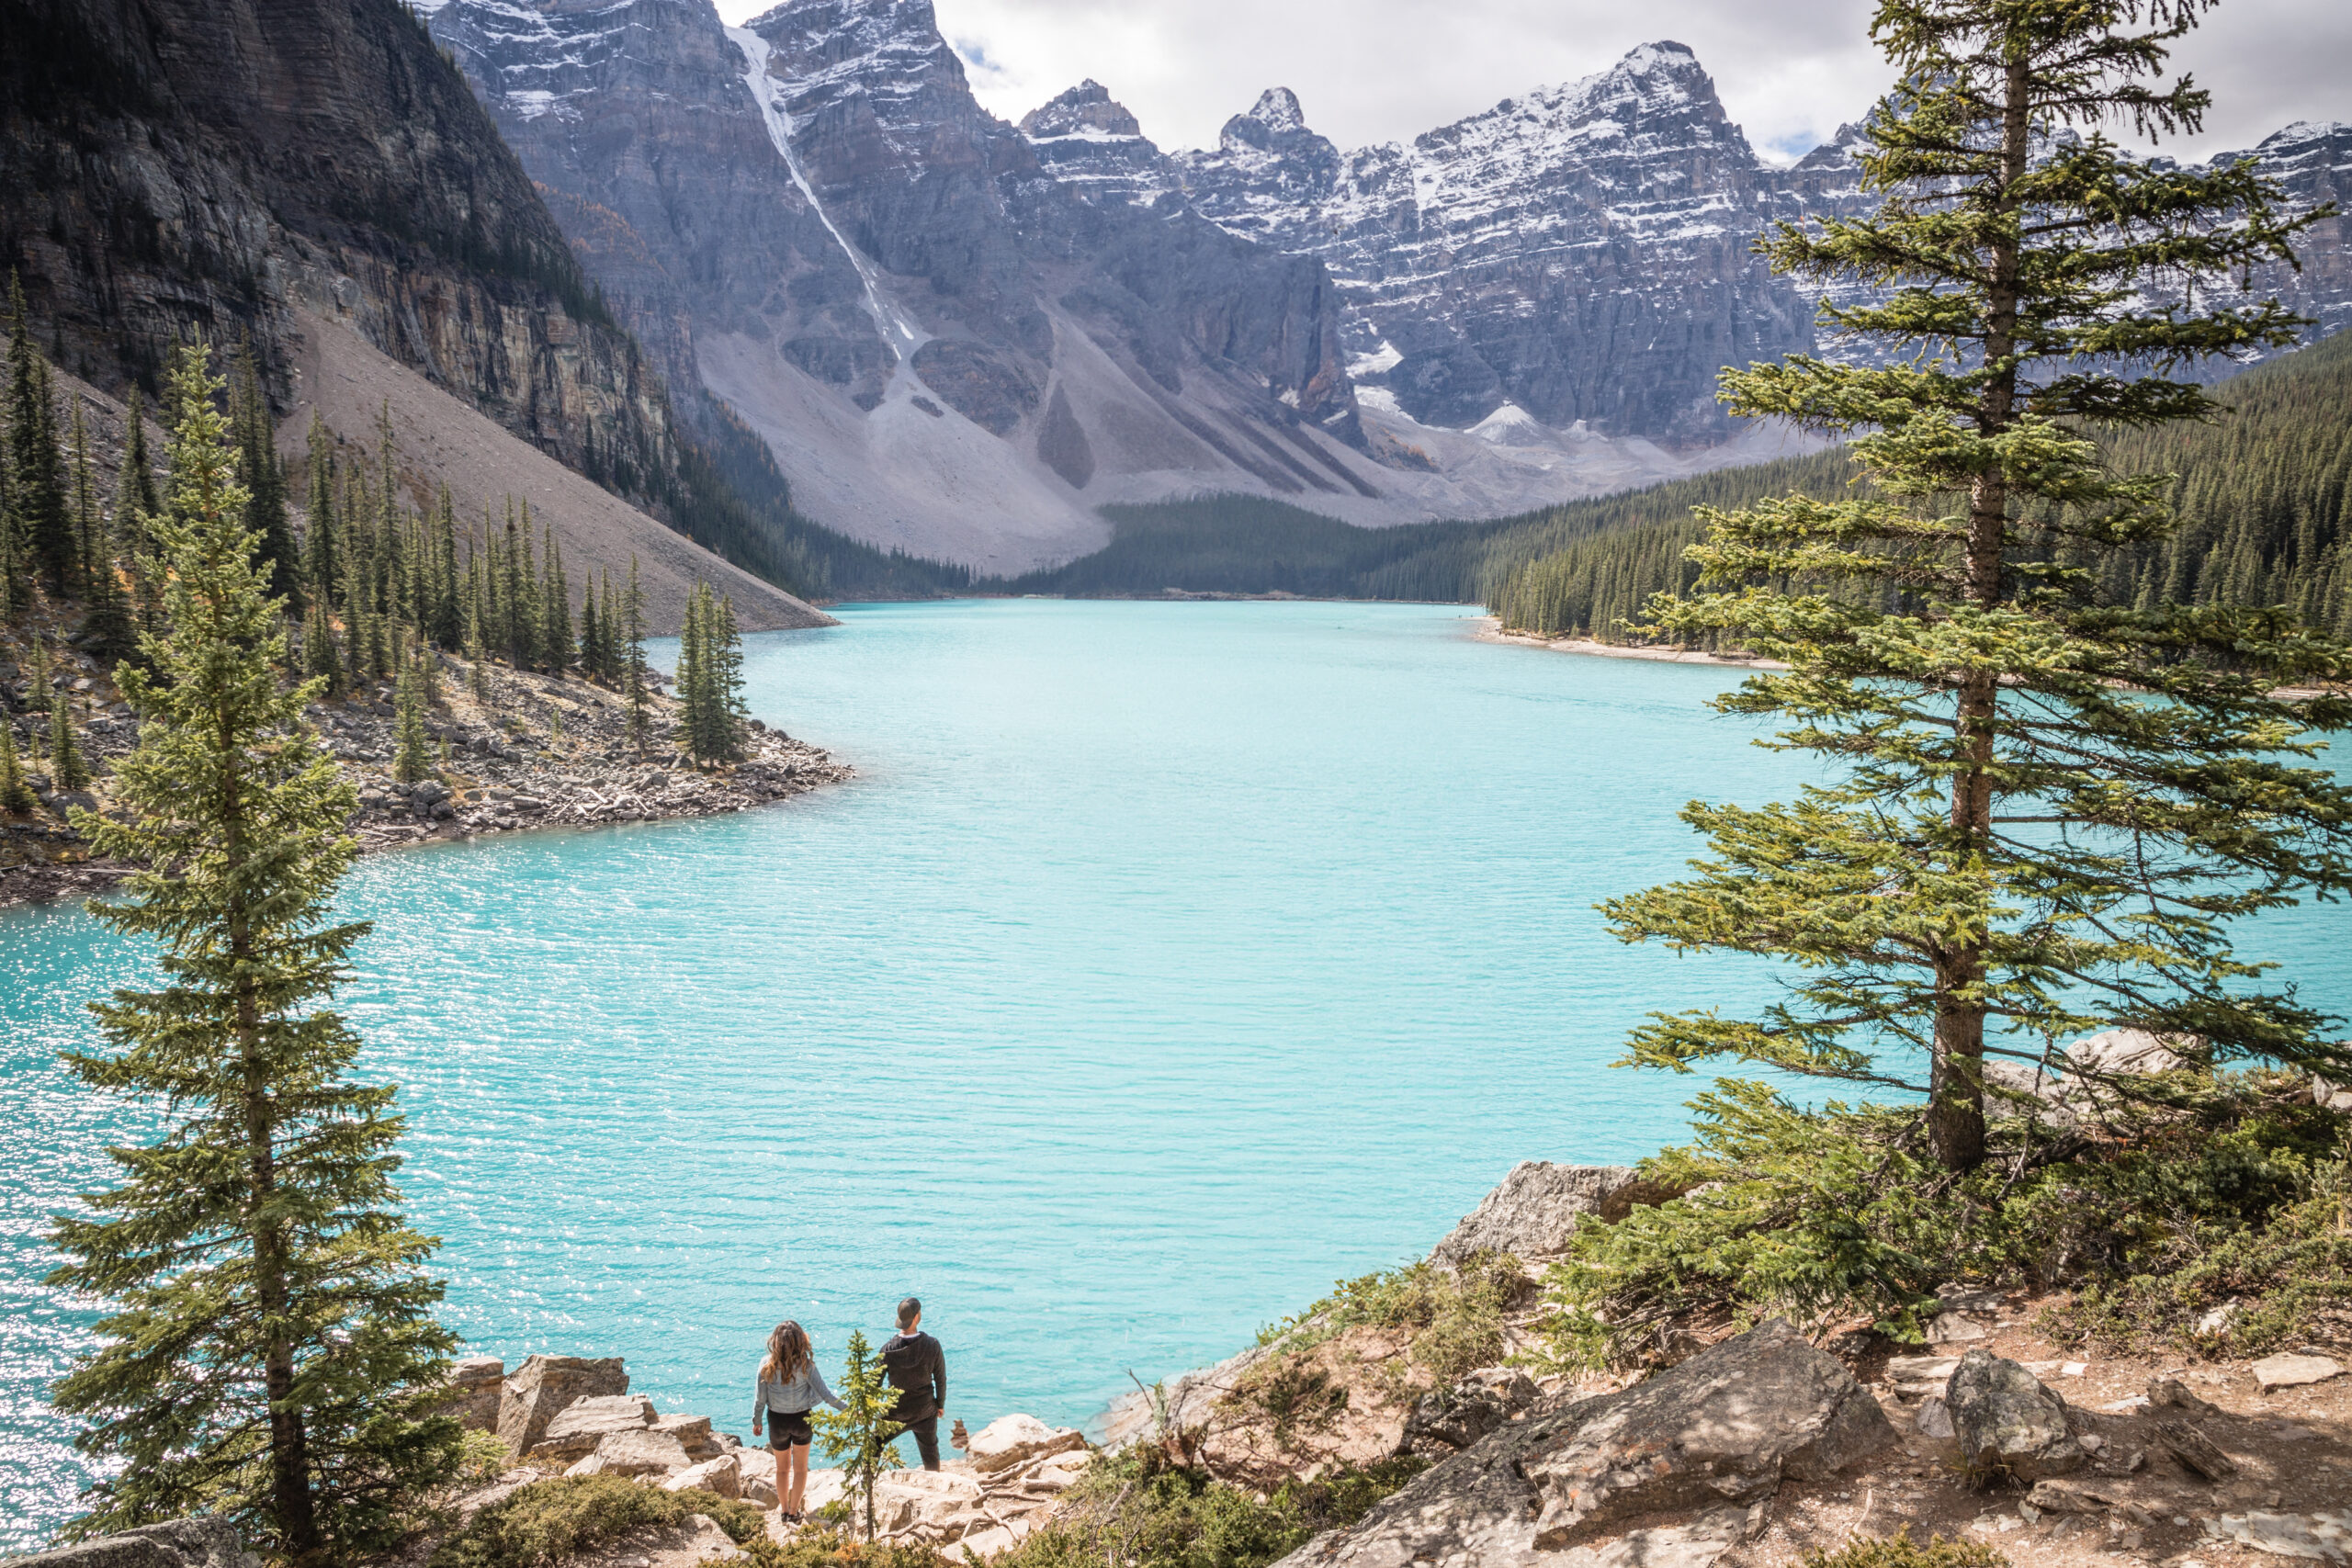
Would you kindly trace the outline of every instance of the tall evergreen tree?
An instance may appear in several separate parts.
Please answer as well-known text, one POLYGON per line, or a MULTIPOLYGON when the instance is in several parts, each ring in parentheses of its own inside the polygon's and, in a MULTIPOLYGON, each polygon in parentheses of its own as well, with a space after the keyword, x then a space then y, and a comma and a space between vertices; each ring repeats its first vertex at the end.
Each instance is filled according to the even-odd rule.
POLYGON ((580 662, 583 674, 590 679, 602 681, 605 675, 604 636, 597 605, 595 577, 591 575, 584 585, 580 624, 580 662))
POLYGON ((644 644, 643 604, 637 558, 632 555, 628 582, 622 609, 626 637, 623 653, 625 688, 628 703, 627 735, 633 749, 642 757, 650 733, 644 644))
POLYGON ((750 714, 743 697, 741 641, 730 596, 707 603, 706 651, 712 738, 711 756, 713 761, 734 761, 742 760, 750 714))
POLYGON ((67 1060, 92 1087, 154 1105, 166 1128, 153 1144, 112 1151, 123 1179, 56 1224, 57 1285, 111 1302, 97 1344, 51 1392, 57 1409, 90 1419, 80 1446, 121 1466, 92 1488, 77 1533, 104 1532, 203 1511, 232 1518, 274 1555, 302 1565, 345 1562, 391 1546, 420 1495, 453 1473, 458 1429, 433 1408, 454 1337, 431 1316, 442 1289, 420 1270, 435 1244, 401 1223, 392 1185, 401 1125, 390 1088, 354 1083, 347 1074, 360 1043, 327 1003, 365 925, 329 923, 333 893, 355 851, 344 829, 356 796, 301 718, 316 684, 281 685, 282 605, 271 598, 203 348, 180 350, 171 381, 172 491, 157 536, 168 562, 169 630, 143 649, 153 676, 126 666, 124 693, 143 719, 140 747, 117 770, 129 821, 76 814, 95 850, 137 863, 126 901, 93 907, 107 924, 160 943, 164 988, 122 991, 95 1008, 114 1055, 70 1054, 67 1060))
POLYGON ((80 750, 70 699, 60 699, 53 704, 51 713, 50 767, 53 787, 59 790, 81 790, 91 782, 91 774, 80 750))
POLYGON ((1725 638, 1790 667, 1752 678, 1720 707, 1791 722, 1775 744, 1817 751, 1838 770, 1794 805, 1688 807, 1713 852, 1696 877, 1606 905, 1622 936, 1776 955, 1798 966, 1787 999, 1757 1020, 1665 1014, 1633 1037, 1634 1060, 1679 1069, 1722 1056, 1924 1092, 1927 1143, 1946 1168, 1966 1170, 1986 1156, 1985 1055, 2037 1058, 2056 1041, 2114 1023, 2202 1040, 2215 1059, 2267 1058, 2342 1071, 2352 1052, 2320 1042, 2323 1017, 2233 953, 2224 931, 2232 918, 2352 887, 2352 792, 2306 762, 2316 733, 2352 722, 2352 701, 2278 692, 2352 674, 2346 649, 2303 633, 2289 611, 2115 603, 2100 596, 2096 563, 2172 528, 2165 476, 2111 472, 2098 433, 2206 416, 2213 404, 2199 383, 2131 370, 2294 341, 2298 323, 2274 301, 2226 301, 2228 276, 2290 255, 2297 220, 2248 163, 2206 171, 2127 156, 2098 128, 2120 118, 2152 135, 2197 130, 2208 96, 2163 75, 2168 47, 2197 23, 2211 1, 1881 0, 1872 28, 1902 84, 1877 108, 1860 169, 1886 201, 1875 217, 1782 230, 1763 247, 1778 269, 1815 279, 1862 279, 1880 290, 1824 311, 1838 332, 1875 344, 1875 368, 1803 356, 1724 375, 1732 410, 1848 437, 1872 492, 1840 502, 1797 495, 1710 517, 1698 593, 1653 605, 1656 626, 1678 639, 1725 638))
POLYGON ((310 596, 329 604, 336 603, 345 580, 340 547, 337 499, 338 479, 334 443, 318 412, 314 409, 308 434, 308 516, 304 540, 303 570, 310 596))
POLYGON ((154 483, 153 469, 145 433, 146 417, 141 388, 133 383, 126 399, 126 427, 124 455, 118 479, 116 518, 119 548, 125 554, 138 554, 149 547, 144 521, 161 510, 161 503, 154 483))
POLYGON ((11 473, 9 494, 27 562, 52 594, 63 598, 78 587, 78 554, 61 471, 51 381, 47 365, 31 344, 20 283, 11 274, 8 427, 11 473))
POLYGON ((322 691, 328 696, 340 696, 345 689, 345 667, 337 647, 334 627, 322 599, 313 595, 305 615, 301 645, 304 677, 318 682, 322 691))
POLYGON ((393 766, 395 778, 403 784, 414 784, 430 775, 432 756, 424 719, 425 702, 424 655, 412 653, 402 660, 396 697, 396 748, 393 766))
POLYGON ((137 627, 115 563, 115 539, 97 501, 96 487, 89 458, 85 421, 81 400, 75 399, 72 423, 73 460, 73 489, 85 574, 83 596, 87 609, 81 628, 84 645, 94 656, 111 663, 132 654, 136 649, 137 627))
POLYGON ((13 724, 0 716, 0 812, 27 817, 38 808, 39 801, 28 785, 16 745, 13 724))
POLYGON ((276 449, 275 424, 249 342, 240 349, 232 383, 231 406, 232 438, 241 460, 241 476, 248 492, 246 524, 262 541, 263 558, 271 566, 271 591, 299 614, 302 604, 303 562, 288 519, 285 471, 276 449))
POLYGON ((571 613, 568 581, 563 568, 560 544, 550 524, 545 527, 545 575, 541 592, 541 623, 538 639, 540 657, 550 671, 560 675, 575 662, 577 655, 571 613))
POLYGON ((682 626, 675 684, 679 705, 677 739, 687 755, 697 763, 707 763, 713 737, 708 665, 707 589, 698 581, 689 595, 682 626))

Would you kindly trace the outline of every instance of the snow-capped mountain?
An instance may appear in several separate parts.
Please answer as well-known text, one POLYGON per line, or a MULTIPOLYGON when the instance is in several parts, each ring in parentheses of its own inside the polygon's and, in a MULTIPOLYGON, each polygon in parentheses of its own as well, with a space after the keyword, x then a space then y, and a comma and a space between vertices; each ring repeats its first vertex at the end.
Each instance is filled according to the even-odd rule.
MULTIPOLYGON (((1103 537, 1098 504, 1228 489, 1280 495, 1361 523, 1498 513, 1796 448, 1787 434, 1725 420, 1713 396, 1722 367, 1815 348, 1816 296, 1770 274, 1750 246, 1771 221, 1863 210, 1854 125, 1790 169, 1760 163, 1689 47, 1658 41, 1582 81, 1537 90, 1410 140, 1345 152, 1315 131, 1295 94, 1272 87, 1206 151, 1165 153, 1103 85, 1089 80, 1009 125, 979 106, 926 0, 788 0, 740 29, 724 28, 708 0, 421 0, 433 33, 454 51, 608 299, 662 359, 673 387, 707 394, 764 437, 807 512, 863 537, 1006 570, 1079 552, 1103 537)), ((2351 158, 2343 127, 2290 127, 2254 153, 2304 202, 2335 197, 2351 158)), ((2352 307, 2341 219, 2312 236, 2305 272, 2260 280, 2334 323, 2352 307)))
POLYGON ((1226 125, 1217 149, 1175 160, 1194 208, 1236 231, 1325 259, 1351 308, 1356 375, 1422 423, 1468 427, 1497 415, 1655 438, 1718 438, 1729 429, 1712 399, 1714 373, 1723 365, 1811 348, 1811 307, 1747 250, 1773 204, 1773 186, 1689 48, 1665 41, 1635 49, 1608 71, 1577 83, 1538 90, 1412 140, 1343 153, 1307 127, 1295 96, 1277 88, 1226 125))

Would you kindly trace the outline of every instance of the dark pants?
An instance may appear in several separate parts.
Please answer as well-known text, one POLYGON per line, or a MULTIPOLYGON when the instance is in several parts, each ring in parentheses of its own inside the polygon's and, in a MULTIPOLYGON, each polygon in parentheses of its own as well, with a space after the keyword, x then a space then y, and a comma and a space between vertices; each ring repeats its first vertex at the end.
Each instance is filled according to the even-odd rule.
POLYGON ((922 1466, 925 1471, 937 1471, 941 1468, 937 1427, 938 1417, 935 1414, 922 1419, 906 1423, 906 1432, 913 1438, 920 1455, 922 1466))

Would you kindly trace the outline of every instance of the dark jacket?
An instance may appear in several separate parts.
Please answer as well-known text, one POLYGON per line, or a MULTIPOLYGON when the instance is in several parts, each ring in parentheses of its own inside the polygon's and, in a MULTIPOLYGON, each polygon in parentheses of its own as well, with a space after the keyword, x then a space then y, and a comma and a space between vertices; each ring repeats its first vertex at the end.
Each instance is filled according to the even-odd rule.
POLYGON ((933 1417, 944 1408, 946 1386, 943 1348, 935 1338, 919 1331, 912 1335, 896 1334, 881 1347, 879 1356, 888 1384, 899 1393, 891 1418, 902 1424, 933 1417))

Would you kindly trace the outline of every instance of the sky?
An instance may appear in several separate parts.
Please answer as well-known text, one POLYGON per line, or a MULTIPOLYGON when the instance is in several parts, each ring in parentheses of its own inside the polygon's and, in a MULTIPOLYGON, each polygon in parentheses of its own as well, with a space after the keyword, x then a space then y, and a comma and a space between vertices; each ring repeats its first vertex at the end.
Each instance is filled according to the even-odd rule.
MULTIPOLYGON (((1727 110, 1765 158, 1790 162, 1859 116, 1883 87, 1889 73, 1867 40, 1867 0, 934 0, 941 28, 963 58, 979 99, 1010 120, 1086 77, 1102 82, 1163 148, 1214 146, 1219 127, 1272 85, 1297 92, 1310 125, 1346 149, 1418 135, 1532 88, 1600 72, 1638 43, 1671 39, 1690 46, 1714 79, 1727 110)), ((2217 97, 2205 136, 2166 149, 2188 156, 2247 147, 2292 119, 2352 119, 2352 4, 2345 0, 2226 0, 2177 56, 2217 97)), ((730 24, 769 8, 775 0, 718 0, 730 24)))

